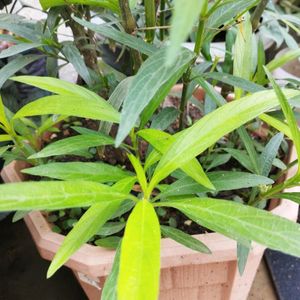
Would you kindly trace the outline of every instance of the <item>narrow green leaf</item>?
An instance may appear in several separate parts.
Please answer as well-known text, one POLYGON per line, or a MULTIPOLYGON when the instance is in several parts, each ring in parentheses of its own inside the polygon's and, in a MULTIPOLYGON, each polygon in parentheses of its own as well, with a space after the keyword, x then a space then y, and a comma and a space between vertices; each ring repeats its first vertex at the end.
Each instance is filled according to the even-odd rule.
POLYGON ((118 1, 116 0, 40 0, 40 3, 44 10, 46 10, 52 7, 58 6, 71 5, 73 4, 78 5, 89 5, 91 6, 100 7, 112 10, 114 12, 119 12, 119 8, 118 1))
POLYGON ((111 39, 130 48, 134 49, 148 56, 152 55, 156 52, 158 48, 151 44, 144 42, 143 39, 138 38, 134 36, 118 30, 106 24, 104 25, 95 24, 88 22, 83 19, 78 18, 74 16, 73 15, 73 19, 80 24, 85 27, 86 27, 96 33, 98 33, 103 36, 107 38, 111 39))
POLYGON ((231 156, 230 154, 219 154, 217 155, 216 155, 212 161, 208 166, 206 169, 206 172, 209 171, 209 170, 221 165, 225 164, 230 160, 231 156))
POLYGON ((266 67, 265 71, 275 91, 279 101, 286 120, 291 132, 293 142, 295 146, 299 163, 298 164, 298 168, 297 175, 300 175, 300 133, 297 122, 292 109, 286 97, 279 86, 275 81, 270 73, 266 67))
POLYGON ((93 92, 85 88, 75 84, 62 80, 50 77, 30 76, 16 76, 9 79, 14 81, 30 85, 59 95, 82 97, 82 98, 98 100, 101 102, 103 100, 100 96, 93 92))
POLYGON ((0 137, 0 142, 12 141, 12 137, 10 135, 6 134, 1 134, 0 137))
POLYGON ((259 160, 258 155, 254 146, 253 140, 249 134, 244 126, 243 126, 239 128, 238 127, 237 131, 246 149, 250 159, 252 167, 256 174, 260 174, 259 171, 260 169, 259 164, 259 160))
POLYGON ((176 63, 170 67, 167 67, 164 63, 164 57, 165 49, 161 49, 147 59, 133 79, 129 90, 124 102, 121 117, 121 121, 116 140, 116 144, 118 147, 125 138, 138 120, 140 114, 158 93, 160 94, 160 101, 162 101, 168 93, 170 91, 166 89, 164 94, 160 93, 160 88, 166 84, 170 84, 170 88, 181 76, 194 56, 194 54, 187 50, 182 50, 180 54, 178 55, 176 63), (180 70, 179 75, 176 71, 180 70), (174 75, 175 72, 176 74, 176 78, 174 75))
POLYGON ((47 273, 47 278, 50 278, 71 256, 73 254, 85 243, 93 236, 94 236, 105 223, 113 214, 117 209, 121 201, 112 201, 108 202, 106 199, 106 202, 97 203, 90 207, 84 214, 65 238, 62 244, 51 263, 47 273))
POLYGON ((104 236, 109 236, 119 232, 124 229, 125 225, 126 225, 125 222, 108 222, 104 224, 97 233, 97 235, 104 236))
POLYGON ((202 12, 207 6, 207 0, 190 0, 187 6, 185 0, 176 0, 174 3, 174 10, 173 17, 171 22, 170 45, 166 54, 166 62, 168 66, 172 65, 175 61, 180 50, 181 45, 185 41, 192 30, 197 20, 202 12))
POLYGON ((284 137, 282 133, 279 133, 274 136, 271 139, 265 147, 260 157, 260 173, 264 176, 269 176, 273 163, 273 162, 276 157, 278 153, 279 148, 282 142, 284 137))
POLYGON ((274 198, 287 199, 288 199, 300 204, 300 193, 298 192, 284 192, 286 193, 281 193, 274 195, 274 198))
POLYGON ((115 110, 103 99, 95 99, 91 98, 88 100, 79 96, 55 95, 53 96, 48 96, 37 100, 26 105, 22 108, 15 114, 14 119, 25 117, 41 115, 56 114, 81 117, 84 118, 89 118, 97 120, 102 120, 114 122, 119 123, 119 113, 115 110))
MULTIPOLYGON (((127 77, 127 78, 121 81, 109 98, 107 102, 113 106, 117 111, 119 111, 127 95, 128 91, 133 79, 133 77, 127 77)), ((103 133, 108 135, 110 133, 113 123, 109 122, 101 122, 99 127, 99 131, 103 133)))
POLYGON ((145 173, 143 168, 140 162, 134 155, 130 154, 128 154, 128 157, 132 165, 133 166, 137 176, 137 178, 140 184, 143 191, 144 193, 147 189, 147 181, 145 173))
MULTIPOLYGON (((244 22, 238 23, 238 31, 235 44, 235 49, 239 49, 236 51, 234 51, 233 68, 233 75, 243 78, 249 81, 251 77, 252 65, 252 57, 253 53, 252 44, 252 29, 250 17, 249 13, 244 14, 244 22)), ((238 100, 243 94, 243 90, 239 88, 235 87, 235 96, 238 100)))
POLYGON ((248 80, 244 79, 240 77, 234 76, 230 74, 224 73, 215 72, 211 72, 209 73, 205 73, 203 74, 203 78, 208 79, 212 79, 217 80, 235 87, 241 88, 243 90, 252 93, 265 90, 267 89, 262 86, 254 83, 248 80))
POLYGON ((203 198, 195 198, 169 202, 163 202, 155 205, 157 206, 172 207, 176 208, 185 214, 194 221, 203 226, 236 240, 247 246, 250 240, 255 241, 272 249, 296 256, 300 256, 300 225, 286 219, 276 216, 269 212, 226 200, 203 198))
MULTIPOLYGON (((266 177, 254 174, 243 172, 219 171, 206 173, 217 191, 227 191, 258 186, 261 185, 270 185, 274 181, 266 177)), ((199 184, 192 179, 188 177, 184 177, 169 185, 165 191, 160 194, 164 197, 201 193, 213 191, 199 184)))
POLYGON ((212 12, 209 11, 209 16, 206 24, 205 33, 205 41, 209 41, 218 33, 217 29, 221 26, 225 26, 233 22, 237 17, 242 16, 245 12, 249 10, 257 4, 258 4, 260 0, 247 0, 249 1, 241 0, 230 0, 228 1, 221 1, 217 8, 212 12))
POLYGON ((15 13, 13 14, 6 13, 2 13, 1 15, 0 13, 0 27, 1 29, 5 29, 9 32, 16 34, 14 35, 16 36, 24 38, 29 41, 40 42, 41 38, 41 32, 37 29, 40 28, 41 23, 38 21, 31 20, 20 15, 15 13))
POLYGON ((79 151, 93 147, 103 146, 110 145, 114 144, 114 140, 112 138, 101 135, 79 135, 60 140, 50 144, 41 150, 41 151, 30 156, 29 159, 45 158, 46 157, 62 155, 66 155, 74 153, 74 151, 79 151))
POLYGON ((1 68, 0 73, 0 88, 2 88, 3 84, 13 75, 17 72, 22 69, 26 66, 35 61, 42 58, 44 56, 40 55, 23 55, 25 56, 20 56, 12 60, 3 67, 1 68))
POLYGON ((77 207, 84 207, 93 205, 93 204, 105 201, 118 201, 126 199, 136 199, 132 196, 115 191, 113 188, 99 183, 84 181, 51 181, 41 182, 29 182, 6 184, 0 184, 0 211, 21 210, 27 211, 30 210, 56 210, 77 207))
POLYGON ((34 175, 35 176, 46 177, 63 180, 82 180, 82 178, 89 181, 95 181, 101 183, 111 182, 115 182, 126 178, 132 174, 125 171, 118 167, 103 163, 99 162, 95 163, 83 162, 56 162, 25 169, 22 172, 26 174, 34 175))
POLYGON ((241 243, 237 242, 237 258, 239 273, 242 276, 244 272, 248 258, 251 248, 251 242, 248 243, 248 245, 245 245, 241 243))
POLYGON ((248 170, 253 173, 255 173, 249 157, 246 151, 230 148, 226 148, 223 150, 231 154, 232 157, 239 162, 242 166, 248 170))
POLYGON ((1 95, 0 96, 0 123, 2 123, 4 127, 8 130, 12 129, 11 128, 10 122, 9 121, 6 115, 6 109, 3 103, 3 101, 1 95))
POLYGON ((271 72, 278 68, 279 68, 289 62, 299 57, 300 55, 300 49, 294 49, 296 50, 291 50, 286 53, 285 53, 277 58, 274 59, 266 65, 267 69, 271 72))
POLYGON ((99 239, 95 241, 95 245, 111 250, 117 249, 118 245, 119 246, 121 239, 120 237, 116 236, 110 236, 105 238, 99 239))
POLYGON ((2 51, 1 51, 0 55, 0 59, 1 59, 13 56, 29 50, 34 48, 38 48, 42 46, 44 44, 38 43, 21 43, 23 44, 19 44, 9 47, 9 48, 2 51))
POLYGON ((292 139, 292 135, 290 129, 287 124, 286 124, 280 120, 267 114, 263 114, 259 116, 259 117, 262 121, 273 127, 279 131, 283 133, 288 137, 291 139, 292 139))
MULTIPOLYGON (((151 129, 148 129, 137 132, 139 133, 137 134, 150 143, 156 150, 160 152, 160 154, 164 154, 168 149, 173 141, 175 140, 176 136, 172 136, 169 134, 162 131, 151 129)), ((193 159, 188 162, 183 166, 181 168, 184 172, 200 184, 210 189, 214 189, 213 185, 208 178, 198 160, 197 159, 193 159)), ((151 157, 154 159, 151 163, 156 162, 159 158, 158 154, 153 154, 155 155, 151 157)), ((149 168, 149 161, 147 161, 147 165, 145 167, 149 168)))
MULTIPOLYGON (((233 102, 226 104, 207 115, 198 121, 192 126, 181 133, 172 144, 162 158, 156 169, 148 189, 151 189, 164 178, 176 169, 182 167, 184 164, 200 154, 209 147, 218 141, 220 138, 254 118, 271 109, 278 105, 278 100, 274 92, 275 91, 262 91, 233 102)), ((284 90, 285 94, 288 99, 300 94, 299 92, 292 90, 284 90)))
POLYGON ((156 115, 151 124, 151 128, 156 129, 162 130, 166 130, 173 122, 175 122, 179 114, 179 111, 175 108, 171 107, 167 107, 163 109, 156 115))
POLYGON ((112 268, 112 269, 108 277, 106 278, 101 295, 101 300, 118 300, 117 295, 117 286, 119 270, 120 262, 120 258, 121 242, 116 250, 116 253, 114 258, 114 262, 112 268))
POLYGON ((121 251, 120 268, 118 282, 118 300, 138 299, 157 300, 159 292, 160 258, 160 228, 157 216, 153 207, 148 201, 143 200, 138 203, 128 219, 124 237, 122 243, 121 251))
POLYGON ((185 233, 182 231, 172 227, 160 225, 161 231, 161 233, 166 237, 168 237, 185 246, 191 249, 202 253, 211 254, 211 252, 209 248, 199 240, 190 235, 185 233))
POLYGON ((74 67, 77 72, 81 77, 88 85, 89 87, 93 87, 95 84, 87 67, 82 57, 78 48, 71 42, 68 42, 63 45, 62 52, 66 58, 74 67))

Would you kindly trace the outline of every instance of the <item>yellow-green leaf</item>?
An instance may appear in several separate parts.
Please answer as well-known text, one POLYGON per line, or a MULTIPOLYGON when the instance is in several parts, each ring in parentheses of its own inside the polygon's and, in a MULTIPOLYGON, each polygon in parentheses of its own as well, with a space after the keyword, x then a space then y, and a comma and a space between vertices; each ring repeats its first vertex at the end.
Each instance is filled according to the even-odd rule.
POLYGON ((153 206, 148 201, 142 200, 136 206, 128 219, 124 237, 122 243, 121 252, 120 267, 118 283, 118 300, 157 300, 159 292, 160 258, 160 229, 158 219, 153 206))

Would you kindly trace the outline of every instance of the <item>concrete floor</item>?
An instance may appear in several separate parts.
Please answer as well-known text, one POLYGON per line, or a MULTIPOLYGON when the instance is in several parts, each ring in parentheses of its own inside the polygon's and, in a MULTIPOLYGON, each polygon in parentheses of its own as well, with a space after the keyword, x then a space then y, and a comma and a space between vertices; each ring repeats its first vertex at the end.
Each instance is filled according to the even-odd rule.
POLYGON ((263 261, 262 261, 257 273, 250 292, 248 298, 248 300, 276 300, 278 299, 275 293, 272 281, 271 281, 269 273, 265 262, 263 261))

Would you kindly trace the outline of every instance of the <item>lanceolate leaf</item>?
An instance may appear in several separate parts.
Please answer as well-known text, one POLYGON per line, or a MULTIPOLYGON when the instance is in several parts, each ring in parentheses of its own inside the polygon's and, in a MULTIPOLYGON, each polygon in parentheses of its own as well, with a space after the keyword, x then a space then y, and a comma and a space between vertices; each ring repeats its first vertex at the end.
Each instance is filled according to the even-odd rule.
POLYGON ((52 96, 48 96, 37 100, 26 105, 22 108, 15 114, 14 119, 25 117, 41 115, 56 114, 81 117, 84 118, 89 118, 97 120, 102 120, 114 122, 119 122, 119 113, 115 110, 103 99, 97 99, 90 98, 89 100, 79 96, 56 95, 52 96))
POLYGON ((85 181, 53 181, 41 182, 30 182, 6 184, 0 185, 0 211, 21 210, 54 210, 77 207, 84 207, 92 205, 99 202, 116 201, 127 199, 135 199, 135 197, 115 191, 112 187, 98 183, 85 181))
POLYGON ((288 199, 300 204, 300 193, 298 192, 288 192, 284 193, 281 193, 274 195, 274 198, 288 199))
POLYGON ((273 127, 279 131, 283 133, 288 137, 291 139, 292 139, 292 136, 291 131, 287 124, 278 119, 274 117, 269 115, 270 114, 263 114, 259 116, 260 119, 266 123, 273 127))
POLYGON ((103 146, 107 145, 111 145, 115 142, 113 139, 104 135, 79 135, 77 136, 71 137, 60 140, 49 145, 44 148, 39 152, 31 156, 30 155, 30 159, 44 158, 46 157, 71 154, 75 152, 93 147, 103 146))
POLYGON ((205 40, 209 40, 218 32, 217 30, 220 26, 225 25, 233 21, 234 18, 243 14, 247 11, 254 6, 259 3, 259 0, 247 0, 249 1, 241 0, 236 0, 234 1, 222 1, 220 5, 217 8, 209 17, 206 24, 206 29, 205 40))
POLYGON ((169 202, 164 202, 157 204, 157 206, 174 207, 181 211, 194 221, 210 229, 225 235, 238 241, 245 245, 249 244, 249 240, 255 241, 272 249, 300 257, 300 225, 280 217, 271 214, 271 213, 248 206, 224 200, 205 198, 194 198, 184 200, 169 202))
POLYGON ((187 4, 185 0, 176 0, 174 3, 174 10, 171 27, 170 40, 170 45, 168 50, 166 54, 167 64, 171 66, 176 59, 177 59, 177 55, 180 49, 182 43, 185 41, 192 30, 203 9, 207 8, 207 0, 189 0, 189 5, 185 5, 187 4))
MULTIPOLYGON (((240 77, 234 76, 230 74, 215 72, 211 72, 209 73, 205 73, 203 74, 203 78, 208 79, 214 79, 225 83, 230 85, 234 87, 238 87, 242 89, 251 93, 254 93, 260 91, 267 90, 262 86, 254 83, 248 80, 244 79, 240 77)), ((195 70, 192 74, 196 74, 195 70)))
POLYGON ((21 53, 28 50, 42 46, 42 44, 40 43, 23 43, 21 44, 20 44, 12 46, 5 50, 1 51, 0 58, 1 59, 13 56, 21 53))
MULTIPOLYGON (((111 95, 108 100, 108 103, 112 105, 117 111, 119 111, 125 99, 129 89, 131 83, 133 79, 133 77, 127 77, 126 79, 122 80, 111 95)), ((99 127, 99 131, 103 133, 108 135, 110 133, 112 125, 114 125, 110 122, 101 122, 99 127)))
MULTIPOLYGON (((230 103, 226 104, 209 114, 205 116, 188 129, 182 132, 164 155, 156 169, 150 184, 149 187, 150 190, 159 182, 173 171, 182 166, 193 158, 201 153, 220 139, 220 138, 254 118, 278 105, 277 97, 273 91, 263 91, 230 103)), ((297 91, 291 90, 285 90, 286 97, 290 98, 300 94, 297 91)))
POLYGON ((110 275, 106 278, 104 286, 101 295, 101 300, 118 300, 117 295, 117 286, 119 270, 120 260, 120 258, 121 242, 116 250, 116 253, 114 259, 114 261, 110 275))
POLYGON ((247 245, 242 244, 238 242, 237 243, 237 255, 238 267, 240 275, 242 276, 244 272, 248 258, 251 248, 251 242, 247 245))
POLYGON ((134 37, 134 36, 118 30, 110 26, 106 25, 100 25, 91 23, 79 18, 75 17, 72 18, 81 25, 86 27, 94 32, 98 33, 103 36, 113 40, 119 43, 129 47, 138 51, 148 56, 152 55, 153 54, 157 51, 157 49, 154 45, 146 43, 140 38, 134 37))
POLYGON ((12 80, 33 86, 51 92, 55 94, 69 96, 79 96, 83 98, 96 100, 103 101, 103 99, 95 93, 85 88, 75 84, 62 80, 50 77, 30 76, 16 76, 9 79, 12 80))
POLYGON ((181 76, 194 56, 194 54, 187 50, 182 50, 178 56, 175 64, 169 67, 164 64, 164 59, 165 49, 161 49, 149 58, 142 66, 134 78, 132 82, 126 98, 125 98, 121 116, 121 121, 116 141, 117 146, 120 144, 137 122, 140 114, 144 109, 153 99, 159 93, 161 102, 170 90, 166 89, 164 94, 160 93, 160 88, 166 84, 170 84, 170 88, 181 76), (177 76, 173 76, 175 72, 177 76))
POLYGON ((193 250, 204 253, 209 254, 211 253, 210 249, 204 244, 199 240, 190 235, 185 233, 182 231, 172 227, 160 225, 161 230, 162 234, 166 237, 168 237, 185 246, 193 250))
MULTIPOLYGON (((156 150, 160 152, 160 154, 164 154, 175 139, 175 136, 171 136, 171 135, 162 131, 151 129, 148 129, 137 132, 139 133, 137 134, 150 143, 156 150)), ((200 184, 210 189, 214 189, 214 187, 205 173, 202 167, 197 159, 193 159, 188 162, 183 166, 181 168, 184 172, 200 184)), ((156 162, 161 156, 154 153, 151 156, 151 164, 156 162)), ((150 160, 146 160, 145 169, 149 167, 150 160)))
POLYGON ((128 157, 136 173, 137 177, 138 180, 143 191, 144 193, 147 189, 147 181, 145 173, 141 164, 139 160, 132 154, 128 154, 128 157))
POLYGON ((77 72, 81 77, 89 86, 89 87, 93 87, 95 83, 92 79, 88 69, 78 49, 72 42, 67 42, 69 43, 65 43, 63 47, 62 52, 67 59, 74 67, 77 72))
POLYGON ((295 59, 300 56, 300 49, 295 49, 297 50, 291 50, 284 54, 274 59, 266 66, 270 72, 271 72, 278 68, 295 59))
MULTIPOLYGON (((244 15, 245 20, 238 25, 238 31, 236 39, 235 46, 236 51, 234 51, 234 61, 233 72, 235 76, 243 78, 249 81, 251 77, 252 65, 252 57, 253 53, 252 44, 252 29, 250 17, 249 12, 244 15)), ((243 90, 235 86, 235 96, 237 100, 242 96, 243 90)))
POLYGON ((59 162, 55 163, 49 163, 44 165, 40 165, 35 167, 26 169, 21 172, 36 176, 46 177, 63 180, 82 180, 82 178, 89 181, 94 181, 102 183, 119 181, 120 180, 126 178, 131 175, 130 173, 125 171, 118 167, 103 163, 99 162, 95 163, 83 162, 66 162, 62 163, 59 162))
POLYGON ((62 245, 56 254, 48 270, 47 276, 48 278, 52 276, 70 257, 74 253, 86 242, 94 235, 98 232, 100 228, 104 225, 106 221, 110 219, 110 218, 117 209, 121 201, 107 201, 95 204, 87 210, 81 218, 75 225, 68 235, 66 236, 62 245))
POLYGON ((273 162, 277 155, 279 148, 284 137, 282 133, 279 133, 274 136, 271 139, 265 147, 260 157, 260 173, 264 176, 269 176, 269 174, 271 170, 273 162))
POLYGON ((253 173, 255 173, 255 172, 252 165, 249 157, 246 151, 230 148, 225 148, 224 150, 229 153, 230 153, 233 158, 239 162, 242 166, 248 170, 253 173))
MULTIPOLYGON (((235 190, 244 188, 253 187, 260 185, 268 185, 273 183, 273 181, 266 177, 249 173, 242 172, 220 171, 206 173, 217 191, 222 191, 235 190)), ((194 194, 212 191, 201 185, 197 183, 189 177, 183 177, 169 186, 165 191, 160 194, 164 197, 170 196, 194 194)))
POLYGON ((292 109, 286 97, 277 83, 276 83, 268 69, 265 68, 265 70, 278 98, 281 107, 291 132, 293 142, 295 146, 299 162, 298 163, 298 168, 297 175, 300 175, 300 133, 297 122, 292 109))
POLYGON ((152 204, 142 199, 136 206, 128 219, 124 237, 122 243, 121 251, 120 268, 118 282, 118 300, 138 299, 157 300, 159 291, 160 259, 160 229, 158 219, 152 204))
POLYGON ((1 68, 0 73, 0 89, 6 81, 7 79, 26 66, 35 61, 43 57, 42 55, 23 55, 25 56, 20 56, 12 60, 3 67, 1 68))
POLYGON ((44 10, 46 10, 49 8, 57 6, 69 5, 74 4, 83 5, 87 5, 105 8, 112 10, 114 12, 119 12, 119 8, 118 1, 116 0, 40 0, 40 4, 41 4, 44 10))

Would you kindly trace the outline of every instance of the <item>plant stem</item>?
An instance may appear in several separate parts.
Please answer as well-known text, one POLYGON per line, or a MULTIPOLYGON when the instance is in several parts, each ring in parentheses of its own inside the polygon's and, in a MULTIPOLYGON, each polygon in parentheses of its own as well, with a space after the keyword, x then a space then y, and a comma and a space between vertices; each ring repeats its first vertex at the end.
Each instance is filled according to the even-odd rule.
POLYGON ((261 1, 257 6, 251 18, 252 28, 253 32, 255 32, 257 30, 260 23, 260 20, 263 13, 266 8, 267 4, 268 4, 269 0, 261 0, 261 1))
MULTIPOLYGON (((72 31, 76 45, 78 48, 84 59, 86 66, 93 70, 99 74, 98 62, 96 50, 94 49, 89 49, 89 47, 85 47, 89 44, 89 36, 87 32, 85 31, 84 27, 79 24, 72 19, 72 11, 69 7, 65 7, 62 11, 61 14, 67 25, 69 25, 72 31)), ((82 18, 83 17, 79 15, 78 17, 82 18)))
MULTIPOLYGON (((133 34, 135 31, 137 26, 134 18, 131 12, 128 0, 119 0, 119 5, 120 7, 122 20, 123 26, 125 30, 128 34, 133 34)), ((130 51, 133 62, 133 69, 135 73, 138 71, 142 63, 142 58, 139 52, 135 50, 131 49, 130 51)))
MULTIPOLYGON (((191 67, 195 62, 197 58, 197 57, 192 61, 191 65, 183 76, 183 88, 180 106, 179 131, 180 129, 181 131, 184 127, 184 123, 185 123, 184 119, 184 115, 186 108, 188 99, 187 97, 187 93, 190 81, 191 71, 191 67)), ((195 46, 194 51, 197 56, 200 54, 203 42, 203 36, 205 25, 205 18, 201 16, 200 19, 197 32, 195 46)))
MULTIPOLYGON (((145 9, 146 25, 147 29, 148 27, 152 28, 156 26, 156 12, 155 1, 153 0, 146 0, 144 1, 145 9)), ((155 35, 155 29, 151 29, 146 31, 145 36, 146 42, 151 43, 153 42, 155 35)))
POLYGON ((163 27, 164 25, 165 27, 165 0, 161 0, 160 7, 160 28, 161 26, 160 31, 160 40, 163 41, 165 37, 165 31, 163 27))

